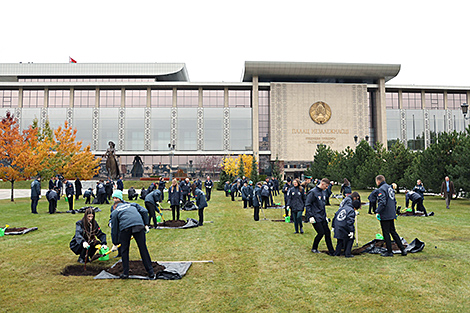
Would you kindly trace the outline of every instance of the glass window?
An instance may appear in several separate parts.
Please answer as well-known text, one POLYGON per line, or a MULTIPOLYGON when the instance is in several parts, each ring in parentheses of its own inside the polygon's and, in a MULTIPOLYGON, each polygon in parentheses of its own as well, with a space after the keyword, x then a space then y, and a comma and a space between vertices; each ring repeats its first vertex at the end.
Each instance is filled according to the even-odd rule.
POLYGON ((223 150, 223 108, 204 108, 204 150, 210 150, 214 151, 217 150, 223 150))
POLYGON ((387 142, 389 147, 391 147, 392 146, 394 142, 398 141, 400 137, 400 110, 394 109, 389 109, 386 111, 387 119, 387 142))
POLYGON ((431 112, 430 110, 429 118, 431 143, 435 143, 437 138, 437 135, 442 132, 445 132, 446 112, 445 110, 432 110, 431 112))
POLYGON ((408 148, 415 150, 424 150, 424 114, 423 110, 407 110, 406 113, 407 137, 408 148))
POLYGON ((398 109, 399 107, 398 96, 398 92, 386 92, 386 108, 389 109, 398 109))
POLYGON ((145 128, 144 108, 127 108, 125 115, 125 149, 132 151, 144 151, 145 128))
POLYGON ((428 109, 444 109, 444 94, 442 93, 425 93, 425 108, 428 109))
POLYGON ((448 93, 447 96, 447 103, 448 109, 453 110, 457 110, 461 109, 461 104, 464 103, 468 103, 467 100, 466 94, 464 93, 448 93))
POLYGON ((251 91, 249 90, 229 90, 228 93, 228 103, 229 107, 236 108, 247 108, 251 107, 251 91))
POLYGON ((48 107, 54 108, 55 106, 56 108, 63 107, 69 107, 70 103, 70 90, 49 90, 48 105, 48 107))
POLYGON ((151 108, 151 150, 164 151, 169 151, 168 146, 170 142, 171 130, 171 108, 151 108))
POLYGON ((212 108, 223 108, 224 106, 224 90, 203 90, 203 107, 212 108))
POLYGON ((44 105, 44 90, 23 90, 23 107, 27 108, 30 107, 43 107, 44 105))
POLYGON ((453 129, 457 131, 457 132, 461 132, 464 131, 464 127, 467 126, 468 128, 468 124, 469 122, 464 120, 464 118, 461 109, 457 109, 459 110, 452 110, 452 117, 453 129))
POLYGON ((270 115, 269 108, 269 91, 259 91, 259 107, 258 114, 259 114, 258 118, 259 122, 259 151, 270 151, 269 128, 269 113, 270 115))
POLYGON ((23 108, 21 112, 22 116, 21 117, 21 127, 23 130, 27 129, 30 125, 32 125, 34 119, 37 119, 39 123, 41 116, 41 109, 37 108, 23 108))
POLYGON ((421 93, 411 92, 403 92, 402 95, 402 108, 405 109, 420 109, 422 108, 421 99, 421 93))
POLYGON ((73 113, 73 128, 77 128, 76 141, 82 141, 82 147, 86 147, 88 145, 92 146, 93 140, 93 108, 74 108, 73 113))
POLYGON ((125 103, 126 107, 146 107, 147 95, 147 91, 145 90, 125 90, 125 103))
POLYGON ((19 90, 0 90, 0 107, 18 107, 19 90))
POLYGON ((64 127, 64 124, 67 118, 67 109, 65 108, 49 108, 47 114, 47 119, 48 119, 50 123, 50 127, 53 129, 57 129, 59 126, 64 127))
POLYGON ((167 108, 173 106, 173 91, 171 90, 151 90, 151 106, 154 107, 163 107, 167 108))
POLYGON ((179 108, 177 118, 177 141, 176 145, 178 150, 188 151, 189 150, 197 150, 197 108, 179 108))
POLYGON ((95 90, 74 90, 74 107, 83 107, 81 108, 88 107, 95 107, 95 94, 96 94, 95 90))
POLYGON ((177 107, 184 108, 191 108, 198 107, 198 90, 177 90, 177 107))
POLYGON ((100 107, 120 107, 121 105, 121 90, 100 90, 100 107))
POLYGON ((230 150, 252 150, 252 132, 251 109, 239 108, 230 108, 230 150))
POLYGON ((113 141, 117 145, 119 138, 119 124, 118 126, 119 108, 101 108, 99 115, 99 125, 98 146, 100 150, 106 150, 108 147, 108 142, 113 141))

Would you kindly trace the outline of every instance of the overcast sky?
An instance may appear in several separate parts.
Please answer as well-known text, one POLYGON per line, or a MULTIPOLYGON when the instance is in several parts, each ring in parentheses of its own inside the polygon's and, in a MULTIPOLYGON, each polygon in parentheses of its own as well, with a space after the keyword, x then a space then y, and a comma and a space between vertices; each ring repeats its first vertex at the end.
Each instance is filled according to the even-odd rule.
POLYGON ((401 72, 388 84, 444 85, 469 86, 469 2, 465 1, 313 1, 203 1, 109 1, 105 0, 83 1, 22 1, 1 1, 0 35, 1 40, 0 63, 32 62, 39 63, 67 63, 69 55, 80 63, 121 62, 182 62, 186 64, 191 82, 237 82, 241 80, 244 61, 272 61, 382 63, 401 64, 401 72))

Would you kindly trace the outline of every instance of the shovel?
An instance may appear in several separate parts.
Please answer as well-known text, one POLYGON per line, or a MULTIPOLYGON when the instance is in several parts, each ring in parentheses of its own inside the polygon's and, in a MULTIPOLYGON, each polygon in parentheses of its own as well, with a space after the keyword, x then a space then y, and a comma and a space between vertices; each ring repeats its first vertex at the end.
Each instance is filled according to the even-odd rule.
MULTIPOLYGON (((111 253, 112 252, 114 251, 110 250, 109 251, 103 254, 98 254, 98 253, 93 256, 90 260, 90 262, 92 262, 111 253)), ((120 244, 118 244, 117 247, 118 248, 122 245, 120 244)))

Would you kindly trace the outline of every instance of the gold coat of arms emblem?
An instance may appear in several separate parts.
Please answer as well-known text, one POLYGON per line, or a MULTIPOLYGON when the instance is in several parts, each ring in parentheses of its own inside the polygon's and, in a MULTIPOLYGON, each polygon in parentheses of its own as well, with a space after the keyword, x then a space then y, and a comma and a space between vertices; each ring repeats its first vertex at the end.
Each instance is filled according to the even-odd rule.
POLYGON ((315 123, 319 124, 323 124, 327 122, 330 119, 331 115, 331 109, 328 104, 322 101, 318 101, 313 104, 312 105, 309 110, 309 114, 311 118, 315 123))

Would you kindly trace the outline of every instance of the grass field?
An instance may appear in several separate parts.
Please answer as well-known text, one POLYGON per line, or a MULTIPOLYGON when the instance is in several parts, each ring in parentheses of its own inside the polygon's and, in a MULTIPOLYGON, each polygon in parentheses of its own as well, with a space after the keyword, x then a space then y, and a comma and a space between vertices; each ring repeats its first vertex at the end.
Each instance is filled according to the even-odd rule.
MULTIPOLYGON (((468 200, 453 200, 450 210, 445 209, 444 201, 436 197, 426 197, 424 204, 429 212, 434 211, 436 215, 428 218, 402 217, 396 221, 398 233, 409 242, 417 237, 427 244, 423 252, 402 257, 384 258, 377 255, 363 255, 350 259, 311 254, 310 249, 315 232, 311 225, 305 224, 305 235, 293 234, 293 224, 265 221, 253 222, 252 210, 243 210, 241 201, 232 202, 221 192, 215 192, 205 212, 205 220, 214 222, 198 228, 182 230, 151 230, 147 238, 152 260, 214 260, 213 264, 195 263, 181 281, 94 280, 90 277, 64 277, 59 273, 66 265, 76 264, 77 258, 69 249, 69 242, 74 234, 74 223, 83 216, 68 214, 47 215, 47 202, 43 196, 38 207, 39 215, 30 214, 30 200, 0 201, 0 228, 7 224, 13 227, 39 227, 39 230, 20 236, 5 236, 0 238, 0 312, 272 312, 470 312, 470 221, 468 200)), ((363 244, 373 239, 381 229, 375 216, 368 215, 366 206, 358 217, 359 243, 363 244)), ((109 205, 101 205, 102 212, 96 214, 98 222, 110 239, 110 230, 107 224, 109 216, 109 205)), ((265 212, 268 219, 282 219, 283 210, 271 209, 265 212)), ((139 259, 138 248, 132 242, 130 259, 139 259)), ((183 212, 182 218, 197 217, 197 212, 183 212)), ((66 211, 67 203, 62 200, 59 204, 58 211, 66 211)), ((328 206, 328 214, 331 218, 338 207, 328 206)), ((117 260, 112 258, 103 264, 111 265, 117 260)), ((403 195, 398 195, 399 204, 403 205, 403 195)), ((326 247, 322 240, 319 248, 324 251, 326 247)), ((76 206, 81 207, 85 201, 80 199, 76 206)), ((170 211, 163 211, 167 218, 171 216, 170 211)), ((279 196, 275 202, 282 202, 279 196)))

